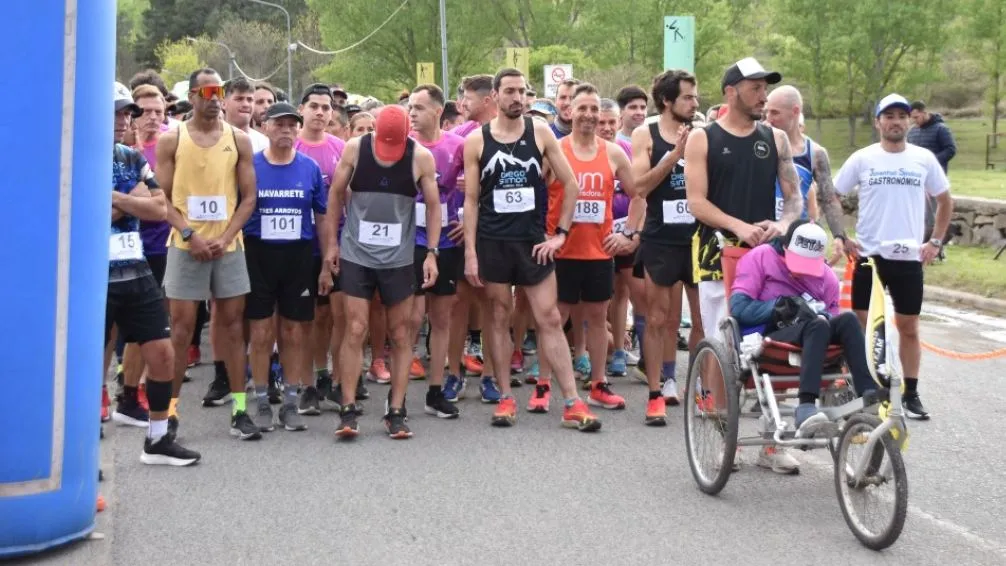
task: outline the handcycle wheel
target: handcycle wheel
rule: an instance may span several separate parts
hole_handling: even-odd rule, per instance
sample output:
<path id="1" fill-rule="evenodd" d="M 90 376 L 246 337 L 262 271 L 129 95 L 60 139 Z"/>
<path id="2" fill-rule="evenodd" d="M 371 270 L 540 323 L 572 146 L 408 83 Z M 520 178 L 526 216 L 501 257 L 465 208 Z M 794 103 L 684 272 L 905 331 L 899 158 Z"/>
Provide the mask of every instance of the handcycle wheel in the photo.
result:
<path id="1" fill-rule="evenodd" d="M 866 439 L 872 431 L 881 425 L 880 419 L 875 416 L 866 414 L 855 414 L 847 420 L 840 435 L 835 466 L 835 484 L 840 507 L 847 524 L 861 544 L 873 550 L 881 550 L 890 546 L 900 537 L 906 517 L 908 500 L 908 485 L 906 469 L 898 444 L 890 434 L 884 434 L 874 448 L 871 454 L 865 454 Z M 864 478 L 858 484 L 853 477 L 853 470 L 862 458 L 870 458 Z M 870 520 L 871 512 L 881 507 L 891 507 L 888 511 L 881 511 L 879 520 Z M 858 447 L 862 452 L 855 457 L 849 456 Z"/>
<path id="2" fill-rule="evenodd" d="M 700 489 L 707 494 L 714 495 L 723 489 L 731 473 L 736 453 L 739 412 L 736 354 L 731 352 L 716 338 L 706 338 L 699 343 L 688 375 L 685 396 L 685 437 L 689 463 L 693 475 Z M 713 368 L 718 368 L 719 375 Z"/>

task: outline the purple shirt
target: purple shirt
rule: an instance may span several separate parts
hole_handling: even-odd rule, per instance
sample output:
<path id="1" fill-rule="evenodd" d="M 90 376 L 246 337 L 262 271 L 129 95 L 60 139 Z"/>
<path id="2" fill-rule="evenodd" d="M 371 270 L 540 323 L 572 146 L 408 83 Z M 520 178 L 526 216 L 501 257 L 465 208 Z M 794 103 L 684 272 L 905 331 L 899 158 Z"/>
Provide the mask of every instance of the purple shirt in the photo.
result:
<path id="1" fill-rule="evenodd" d="M 451 130 L 451 133 L 458 135 L 463 138 L 467 137 L 470 133 L 482 126 L 478 121 L 470 120 L 465 122 Z"/>
<path id="2" fill-rule="evenodd" d="M 333 179 L 336 166 L 340 160 L 345 147 L 345 141 L 325 132 L 322 142 L 312 143 L 298 137 L 293 147 L 296 151 L 311 158 L 320 166 L 322 174 L 323 196 L 327 203 L 328 191 Z M 315 256 L 320 255 L 320 248 L 317 231 L 315 231 L 313 242 Z M 338 231 L 340 235 L 345 222 L 344 214 L 343 219 L 339 226 Z"/>
<path id="3" fill-rule="evenodd" d="M 440 202 L 446 206 L 447 213 L 446 217 L 448 226 L 441 226 L 441 234 L 438 248 L 449 248 L 456 247 L 456 243 L 446 236 L 450 229 L 458 220 L 458 209 L 463 206 L 464 196 L 463 190 L 459 190 L 457 182 L 460 174 L 463 169 L 463 157 L 464 137 L 451 132 L 443 132 L 440 139 L 430 144 L 423 142 L 413 133 L 412 137 L 419 143 L 431 151 L 435 159 L 437 182 L 439 190 Z M 419 206 L 417 209 L 416 246 L 423 247 L 428 245 L 426 230 L 425 226 L 419 226 L 419 223 L 425 223 L 425 218 L 419 218 Z M 422 191 L 416 196 L 417 203 L 424 203 Z"/>
<path id="4" fill-rule="evenodd" d="M 145 256 L 158 256 L 167 254 L 167 241 L 170 231 L 170 225 L 167 221 L 153 222 L 141 221 L 140 226 L 141 237 Z M 137 147 L 144 156 L 152 170 L 156 170 L 156 151 L 157 139 L 150 143 Z"/>
<path id="5" fill-rule="evenodd" d="M 801 276 L 794 277 L 786 266 L 784 258 L 771 244 L 763 244 L 756 247 L 742 257 L 738 263 L 735 279 L 732 288 L 732 293 L 742 293 L 756 300 L 763 301 L 771 301 L 783 296 L 799 296 L 805 293 L 825 304 L 829 313 L 834 316 L 839 314 L 839 283 L 836 275 L 831 269 L 826 267 L 821 277 Z"/>
<path id="6" fill-rule="evenodd" d="M 625 140 L 621 138 L 616 136 L 616 144 L 620 146 L 626 153 L 626 154 L 631 160 L 632 154 L 632 149 L 631 142 Z"/>

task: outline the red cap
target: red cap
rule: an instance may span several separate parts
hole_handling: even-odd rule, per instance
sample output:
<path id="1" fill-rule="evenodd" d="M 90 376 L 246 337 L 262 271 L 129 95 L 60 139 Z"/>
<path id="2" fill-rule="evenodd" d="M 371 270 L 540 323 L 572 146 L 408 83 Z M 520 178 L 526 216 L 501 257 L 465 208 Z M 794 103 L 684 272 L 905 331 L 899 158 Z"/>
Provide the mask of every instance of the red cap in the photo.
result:
<path id="1" fill-rule="evenodd" d="M 387 162 L 396 162 L 402 159 L 406 148 L 409 128 L 409 121 L 405 109 L 398 105 L 389 105 L 382 108 L 376 120 L 375 129 L 373 134 L 375 155 L 379 160 Z"/>

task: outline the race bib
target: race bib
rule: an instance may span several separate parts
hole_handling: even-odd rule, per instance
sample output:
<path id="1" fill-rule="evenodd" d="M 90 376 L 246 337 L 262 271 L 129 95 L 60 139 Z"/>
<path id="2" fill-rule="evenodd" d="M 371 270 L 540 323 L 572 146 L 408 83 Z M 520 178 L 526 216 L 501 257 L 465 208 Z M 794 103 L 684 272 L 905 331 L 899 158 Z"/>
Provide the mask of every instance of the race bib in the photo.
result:
<path id="1" fill-rule="evenodd" d="M 298 240 L 301 236 L 301 227 L 302 217 L 295 215 L 262 215 L 260 227 L 262 240 Z"/>
<path id="2" fill-rule="evenodd" d="M 606 209 L 606 202 L 597 200 L 578 200 L 575 204 L 573 223 L 589 223 L 600 224 L 604 221 Z"/>
<path id="3" fill-rule="evenodd" d="M 359 229 L 359 241 L 365 244 L 388 247 L 400 246 L 402 238 L 402 227 L 401 223 L 378 223 L 363 221 L 361 219 Z"/>
<path id="4" fill-rule="evenodd" d="M 775 202 L 775 220 L 781 220 L 783 214 L 784 204 L 784 199 L 780 197 L 776 197 Z"/>
<path id="5" fill-rule="evenodd" d="M 665 224 L 691 224 L 695 222 L 695 217 L 690 213 L 690 208 L 686 199 L 670 200 L 663 201 L 663 216 Z"/>
<path id="6" fill-rule="evenodd" d="M 426 213 L 426 204 L 423 202 L 417 202 L 415 206 L 416 222 L 416 226 L 424 228 L 427 226 Z M 441 203 L 441 226 L 446 227 L 448 223 L 448 212 L 446 203 Z"/>
<path id="7" fill-rule="evenodd" d="M 920 245 L 917 241 L 910 239 L 904 239 L 900 240 L 882 241 L 879 250 L 880 256 L 888 260 L 905 261 L 919 261 L 920 257 Z"/>
<path id="8" fill-rule="evenodd" d="M 187 199 L 188 219 L 195 221 L 227 221 L 226 196 L 189 196 Z"/>
<path id="9" fill-rule="evenodd" d="M 622 218 L 613 220 L 612 229 L 613 233 L 622 233 L 626 227 L 627 223 L 627 217 Z"/>
<path id="10" fill-rule="evenodd" d="M 109 243 L 109 257 L 110 261 L 117 261 L 138 260 L 143 259 L 143 246 L 141 237 L 139 232 L 125 232 L 111 235 Z"/>
<path id="11" fill-rule="evenodd" d="M 503 189 L 495 189 L 493 192 L 494 208 L 497 213 L 519 213 L 533 210 L 535 206 L 534 188 L 526 187 L 521 188 Z"/>

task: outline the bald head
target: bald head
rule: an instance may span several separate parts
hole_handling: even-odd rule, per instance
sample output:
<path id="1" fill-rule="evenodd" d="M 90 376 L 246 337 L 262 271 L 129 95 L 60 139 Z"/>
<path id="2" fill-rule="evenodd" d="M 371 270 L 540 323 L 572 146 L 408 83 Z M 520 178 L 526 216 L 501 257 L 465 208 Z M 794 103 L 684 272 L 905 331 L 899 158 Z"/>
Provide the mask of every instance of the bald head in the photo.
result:
<path id="1" fill-rule="evenodd" d="M 790 85 L 782 85 L 769 93 L 766 105 L 766 119 L 772 126 L 788 133 L 799 131 L 799 123 L 803 107 L 802 97 L 798 89 Z"/>

